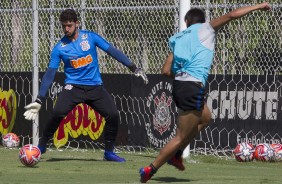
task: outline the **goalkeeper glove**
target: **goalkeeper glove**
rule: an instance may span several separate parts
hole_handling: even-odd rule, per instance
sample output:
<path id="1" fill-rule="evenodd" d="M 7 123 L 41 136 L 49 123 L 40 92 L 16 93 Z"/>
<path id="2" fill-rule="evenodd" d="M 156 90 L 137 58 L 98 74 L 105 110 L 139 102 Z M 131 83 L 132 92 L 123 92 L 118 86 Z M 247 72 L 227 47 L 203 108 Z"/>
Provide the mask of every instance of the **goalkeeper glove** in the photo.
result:
<path id="1" fill-rule="evenodd" d="M 26 110 L 24 114 L 26 120 L 35 120 L 35 119 L 38 114 L 41 107 L 42 102 L 40 98 L 38 96 L 37 99 L 32 103 L 31 103 L 24 107 Z"/>
<path id="2" fill-rule="evenodd" d="M 133 65 L 129 66 L 129 68 L 133 73 L 134 71 L 134 75 L 137 77 L 139 77 L 140 76 L 143 80 L 145 84 L 148 84 L 148 79 L 145 73 L 141 68 L 137 68 L 135 64 L 131 64 Z"/>

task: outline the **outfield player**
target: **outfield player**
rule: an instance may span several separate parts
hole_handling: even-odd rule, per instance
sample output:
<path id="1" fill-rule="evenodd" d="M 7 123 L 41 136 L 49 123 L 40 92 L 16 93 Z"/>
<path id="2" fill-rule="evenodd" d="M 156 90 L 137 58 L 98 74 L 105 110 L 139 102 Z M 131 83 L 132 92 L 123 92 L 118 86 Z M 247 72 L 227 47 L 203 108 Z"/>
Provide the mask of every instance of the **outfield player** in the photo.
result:
<path id="1" fill-rule="evenodd" d="M 199 132 L 201 130 L 206 127 L 211 119 L 211 114 L 205 102 L 205 89 L 206 83 L 213 59 L 214 52 L 216 31 L 231 21 L 248 14 L 253 11 L 260 10 L 270 10 L 270 7 L 268 3 L 263 3 L 252 6 L 247 6 L 239 8 L 228 13 L 205 24 L 205 15 L 203 11 L 199 9 L 192 9 L 188 11 L 184 18 L 187 26 L 185 30 L 172 36 L 169 41 L 171 52 L 168 56 L 163 66 L 162 71 L 163 74 L 174 78 L 172 95 L 176 104 L 179 109 L 178 122 L 178 126 L 176 132 L 176 136 L 164 146 L 157 157 L 149 166 L 141 168 L 139 172 L 141 178 L 141 182 L 145 183 L 152 177 L 163 164 L 167 163 L 174 166 L 181 171 L 185 169 L 182 159 L 182 153 L 184 149 Z"/>
<path id="2" fill-rule="evenodd" d="M 120 157 L 113 152 L 116 137 L 118 129 L 119 119 L 117 108 L 111 96 L 104 87 L 98 65 L 97 48 L 99 48 L 126 66 L 137 76 L 141 76 L 145 83 L 148 83 L 148 79 L 144 72 L 133 63 L 132 63 L 128 57 L 95 32 L 83 30 L 79 30 L 79 23 L 77 13 L 72 9 L 65 9 L 60 15 L 60 20 L 64 34 L 64 37 L 56 44 L 51 53 L 50 61 L 48 69 L 44 75 L 42 81 L 37 99 L 32 103 L 25 107 L 26 111 L 24 114 L 26 120 L 34 120 L 36 117 L 41 107 L 42 102 L 44 101 L 49 88 L 54 79 L 56 73 L 62 60 L 64 64 L 64 71 L 66 76 L 64 89 L 60 94 L 55 105 L 52 113 L 46 125 L 38 146 L 42 154 L 46 152 L 46 145 L 57 129 L 62 120 L 77 104 L 84 103 L 91 107 L 105 118 L 106 122 L 104 129 L 105 150 L 104 155 L 104 160 L 120 162 L 125 162 L 125 159 Z"/>

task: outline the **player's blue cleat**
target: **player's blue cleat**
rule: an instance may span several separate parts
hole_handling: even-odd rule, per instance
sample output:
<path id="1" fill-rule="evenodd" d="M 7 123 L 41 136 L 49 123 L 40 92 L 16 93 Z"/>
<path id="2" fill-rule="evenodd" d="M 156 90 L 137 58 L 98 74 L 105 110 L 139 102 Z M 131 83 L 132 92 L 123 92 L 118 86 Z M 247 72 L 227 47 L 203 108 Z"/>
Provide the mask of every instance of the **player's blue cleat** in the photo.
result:
<path id="1" fill-rule="evenodd" d="M 46 151 L 46 146 L 37 145 L 39 146 L 37 146 L 40 150 L 41 154 L 44 154 Z"/>
<path id="2" fill-rule="evenodd" d="M 167 162 L 169 165 L 175 166 L 174 167 L 181 171 L 184 171 L 185 170 L 185 166 L 183 165 L 183 161 L 182 157 L 179 158 L 173 157 Z"/>
<path id="3" fill-rule="evenodd" d="M 153 170 L 151 166 L 146 166 L 148 167 L 141 168 L 139 171 L 140 177 L 140 182 L 142 183 L 146 183 L 150 178 L 151 180 L 151 178 L 154 174 Z"/>
<path id="4" fill-rule="evenodd" d="M 122 162 L 126 162 L 126 160 L 124 158 L 120 157 L 117 155 L 112 151 L 105 151 L 104 154 L 104 160 L 107 161 Z"/>

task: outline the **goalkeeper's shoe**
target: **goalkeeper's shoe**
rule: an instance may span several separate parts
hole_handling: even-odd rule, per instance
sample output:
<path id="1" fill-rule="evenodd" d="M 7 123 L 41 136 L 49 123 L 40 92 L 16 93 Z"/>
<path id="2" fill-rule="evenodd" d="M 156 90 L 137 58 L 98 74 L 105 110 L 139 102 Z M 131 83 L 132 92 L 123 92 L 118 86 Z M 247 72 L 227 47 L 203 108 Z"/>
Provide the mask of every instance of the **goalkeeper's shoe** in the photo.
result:
<path id="1" fill-rule="evenodd" d="M 124 158 L 120 157 L 115 153 L 112 151 L 105 151 L 104 154 L 104 160 L 107 161 L 122 162 L 126 162 L 126 160 Z"/>
<path id="2" fill-rule="evenodd" d="M 173 157 L 167 162 L 168 164 L 173 166 L 178 169 L 178 170 L 183 171 L 185 170 L 185 166 L 183 165 L 183 161 L 182 157 L 178 158 L 176 158 L 175 156 Z"/>
<path id="3" fill-rule="evenodd" d="M 140 181 L 141 183 L 145 183 L 154 175 L 156 171 L 154 172 L 153 168 L 150 166 L 146 166 L 148 167 L 144 167 L 139 170 L 140 177 Z"/>
<path id="4" fill-rule="evenodd" d="M 40 150 L 41 154 L 44 154 L 46 151 L 46 146 L 37 145 L 39 146 L 37 146 Z"/>

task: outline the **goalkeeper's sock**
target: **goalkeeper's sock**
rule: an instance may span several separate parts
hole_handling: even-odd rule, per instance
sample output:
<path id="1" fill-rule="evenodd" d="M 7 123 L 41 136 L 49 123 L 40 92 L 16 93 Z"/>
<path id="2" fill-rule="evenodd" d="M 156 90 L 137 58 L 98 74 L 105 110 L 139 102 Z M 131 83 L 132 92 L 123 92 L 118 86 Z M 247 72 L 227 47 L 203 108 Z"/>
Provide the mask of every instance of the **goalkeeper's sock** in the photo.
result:
<path id="1" fill-rule="evenodd" d="M 43 154 L 46 152 L 46 146 L 47 145 L 43 146 L 39 144 L 37 147 L 38 147 L 42 155 Z"/>
<path id="2" fill-rule="evenodd" d="M 113 141 L 105 141 L 105 151 L 109 151 L 113 152 L 114 148 L 114 145 Z"/>

